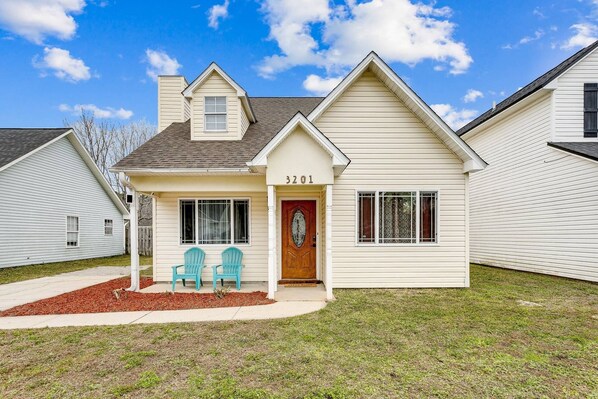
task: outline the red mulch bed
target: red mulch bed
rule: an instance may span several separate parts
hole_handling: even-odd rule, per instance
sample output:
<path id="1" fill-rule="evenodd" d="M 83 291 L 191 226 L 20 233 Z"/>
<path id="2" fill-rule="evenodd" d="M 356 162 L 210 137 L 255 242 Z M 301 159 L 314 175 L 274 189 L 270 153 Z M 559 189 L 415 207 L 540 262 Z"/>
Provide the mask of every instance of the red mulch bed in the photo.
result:
<path id="1" fill-rule="evenodd" d="M 0 312 L 0 316 L 15 316 L 111 312 L 134 311 L 171 310 L 264 305 L 274 303 L 274 301 L 267 299 L 267 294 L 263 292 L 242 293 L 230 292 L 224 298 L 219 299 L 212 293 L 146 293 L 132 292 L 120 290 L 130 286 L 130 278 L 126 277 L 113 280 L 53 297 L 22 305 Z M 153 279 L 143 276 L 140 281 L 141 289 L 153 285 Z M 114 290 L 118 290 L 120 298 L 116 298 Z"/>

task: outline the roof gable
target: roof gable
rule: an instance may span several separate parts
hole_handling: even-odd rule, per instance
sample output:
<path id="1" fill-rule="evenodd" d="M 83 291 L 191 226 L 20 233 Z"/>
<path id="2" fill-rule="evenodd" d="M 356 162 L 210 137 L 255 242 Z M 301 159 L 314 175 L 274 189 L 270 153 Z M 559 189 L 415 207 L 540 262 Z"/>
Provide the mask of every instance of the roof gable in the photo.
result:
<path id="1" fill-rule="evenodd" d="M 0 129 L 0 172 L 31 156 L 37 152 L 51 145 L 61 139 L 68 139 L 106 193 L 124 216 L 129 215 L 128 211 L 97 166 L 87 151 L 76 136 L 74 132 L 71 128 L 57 128 L 55 129 Z M 14 153 L 11 157 L 7 156 L 11 151 Z"/>
<path id="2" fill-rule="evenodd" d="M 400 77 L 374 52 L 371 52 L 351 71 L 307 117 L 308 121 L 315 122 L 365 71 L 370 70 L 404 103 L 406 107 L 419 117 L 426 126 L 439 137 L 444 144 L 464 162 L 464 172 L 471 172 L 484 169 L 487 165 L 479 155 L 461 139 L 457 135 Z"/>
<path id="3" fill-rule="evenodd" d="M 293 118 L 277 133 L 247 165 L 254 170 L 261 170 L 267 166 L 267 161 L 268 155 L 274 151 L 297 127 L 301 127 L 304 131 L 332 157 L 332 164 L 335 174 L 338 175 L 349 165 L 350 159 L 338 148 L 320 131 L 300 112 L 297 112 Z"/>
<path id="4" fill-rule="evenodd" d="M 0 130 L 0 171 L 4 170 L 16 163 L 65 136 L 69 133 L 70 129 L 68 128 L 31 129 L 25 128 L 11 129 L 13 128 L 4 128 Z"/>
<path id="5" fill-rule="evenodd" d="M 551 88 L 550 83 L 577 64 L 579 62 L 598 48 L 598 40 L 582 49 L 530 83 L 517 91 L 513 94 L 502 101 L 494 107 L 488 110 L 481 115 L 458 130 L 458 135 L 462 136 L 487 121 L 533 94 L 544 88 Z"/>
<path id="6" fill-rule="evenodd" d="M 247 95 L 246 91 L 214 62 L 212 62 L 199 76 L 184 89 L 182 93 L 184 97 L 191 98 L 195 90 L 199 87 L 210 77 L 212 73 L 216 73 L 224 79 L 237 93 L 237 95 L 240 99 L 250 122 L 256 122 L 256 119 Z"/>

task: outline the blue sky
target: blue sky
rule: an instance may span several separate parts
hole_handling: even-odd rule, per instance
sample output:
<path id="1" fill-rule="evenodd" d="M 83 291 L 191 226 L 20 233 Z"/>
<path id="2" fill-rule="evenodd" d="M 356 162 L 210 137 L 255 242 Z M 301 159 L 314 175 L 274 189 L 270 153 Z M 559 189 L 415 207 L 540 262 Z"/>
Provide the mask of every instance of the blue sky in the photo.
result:
<path id="1" fill-rule="evenodd" d="M 191 80 L 214 60 L 253 96 L 303 96 L 325 93 L 362 58 L 371 50 L 376 50 L 417 93 L 454 127 L 458 127 L 552 67 L 598 37 L 598 0 L 574 0 L 540 1 L 531 0 L 411 2 L 407 0 L 328 1 L 324 0 L 219 0 L 215 1 L 51 0 L 0 0 L 0 88 L 0 127 L 61 127 L 65 118 L 74 119 L 81 108 L 94 112 L 97 117 L 125 123 L 140 119 L 157 123 L 157 88 L 153 76 L 159 73 L 179 73 Z"/>

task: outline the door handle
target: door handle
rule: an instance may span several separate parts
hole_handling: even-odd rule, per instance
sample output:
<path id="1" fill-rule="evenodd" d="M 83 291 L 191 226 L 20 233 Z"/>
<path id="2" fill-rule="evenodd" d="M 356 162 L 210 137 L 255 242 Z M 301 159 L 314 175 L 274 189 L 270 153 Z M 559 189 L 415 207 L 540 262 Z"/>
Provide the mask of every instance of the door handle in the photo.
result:
<path id="1" fill-rule="evenodd" d="M 314 234 L 313 238 L 312 247 L 314 247 L 315 249 L 316 245 L 316 237 Z"/>

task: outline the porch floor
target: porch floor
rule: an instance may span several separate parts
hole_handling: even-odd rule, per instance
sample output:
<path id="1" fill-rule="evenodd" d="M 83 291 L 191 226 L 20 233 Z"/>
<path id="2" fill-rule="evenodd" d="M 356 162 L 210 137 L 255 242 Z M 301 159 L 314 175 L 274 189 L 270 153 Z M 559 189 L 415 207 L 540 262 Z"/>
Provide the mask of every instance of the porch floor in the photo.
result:
<path id="1" fill-rule="evenodd" d="M 326 291 L 323 284 L 319 284 L 315 287 L 286 287 L 279 284 L 278 290 L 275 294 L 275 301 L 326 301 Z M 229 282 L 225 281 L 224 286 L 229 288 L 233 292 L 249 293 L 257 291 L 268 292 L 268 287 L 267 282 L 243 282 L 241 285 L 241 290 L 237 291 L 233 282 Z M 198 292 L 196 291 L 194 281 L 189 281 L 186 287 L 179 281 L 176 285 L 176 292 L 183 293 L 213 293 L 212 282 L 205 282 Z M 172 287 L 171 283 L 163 282 L 159 282 L 139 291 L 145 293 L 155 293 L 172 292 Z M 219 289 L 222 285 L 218 283 Z"/>

